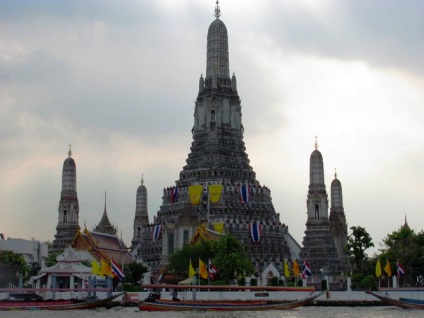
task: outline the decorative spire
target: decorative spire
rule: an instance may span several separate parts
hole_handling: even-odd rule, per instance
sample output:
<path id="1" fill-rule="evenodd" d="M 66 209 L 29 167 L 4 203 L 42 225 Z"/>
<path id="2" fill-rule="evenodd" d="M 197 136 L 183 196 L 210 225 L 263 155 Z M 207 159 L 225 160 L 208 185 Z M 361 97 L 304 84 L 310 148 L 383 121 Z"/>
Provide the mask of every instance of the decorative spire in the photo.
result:
<path id="1" fill-rule="evenodd" d="M 106 190 L 105 192 L 105 198 L 104 209 L 104 213 L 106 213 Z"/>
<path id="2" fill-rule="evenodd" d="M 71 157 L 72 156 L 71 145 L 70 143 L 69 145 L 68 156 Z"/>
<path id="3" fill-rule="evenodd" d="M 214 15 L 217 19 L 221 16 L 221 12 L 219 6 L 219 1 L 217 0 L 216 2 L 216 6 L 215 10 Z"/>
<path id="4" fill-rule="evenodd" d="M 334 177 L 337 178 L 337 175 L 336 168 L 334 168 Z"/>
<path id="5" fill-rule="evenodd" d="M 318 148 L 317 136 L 315 136 L 315 142 L 314 147 L 316 151 Z"/>
<path id="6" fill-rule="evenodd" d="M 143 175 L 142 173 L 141 184 L 142 185 L 144 185 L 144 180 Z"/>

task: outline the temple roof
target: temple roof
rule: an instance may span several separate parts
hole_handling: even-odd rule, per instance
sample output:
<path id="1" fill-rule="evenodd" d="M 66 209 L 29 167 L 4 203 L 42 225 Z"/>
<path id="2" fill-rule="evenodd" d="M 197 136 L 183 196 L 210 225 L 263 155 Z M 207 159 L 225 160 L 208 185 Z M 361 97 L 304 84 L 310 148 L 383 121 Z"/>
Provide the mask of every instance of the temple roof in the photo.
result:
<path id="1" fill-rule="evenodd" d="M 129 252 L 124 242 L 118 236 L 109 234 L 92 231 L 85 229 L 82 233 L 78 232 L 72 243 L 72 247 L 78 250 L 88 250 L 94 258 L 99 261 L 103 259 L 107 261 L 113 260 L 121 264 L 121 263 L 128 264 L 133 262 L 133 258 Z"/>

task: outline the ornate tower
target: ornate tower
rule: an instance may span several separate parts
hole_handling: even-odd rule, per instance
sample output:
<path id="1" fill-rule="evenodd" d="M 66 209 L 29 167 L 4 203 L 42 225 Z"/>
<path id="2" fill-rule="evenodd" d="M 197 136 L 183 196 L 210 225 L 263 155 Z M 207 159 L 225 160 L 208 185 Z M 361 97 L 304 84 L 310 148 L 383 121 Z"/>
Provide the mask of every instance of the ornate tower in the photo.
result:
<path id="1" fill-rule="evenodd" d="M 62 178 L 62 188 L 58 211 L 59 213 L 58 224 L 56 228 L 57 232 L 54 239 L 52 247 L 48 252 L 51 253 L 63 250 L 66 247 L 71 243 L 76 233 L 80 230 L 79 223 L 79 206 L 76 188 L 76 165 L 74 160 L 72 157 L 71 144 L 69 147 L 68 156 L 63 163 Z"/>
<path id="2" fill-rule="evenodd" d="M 342 187 L 341 183 L 337 177 L 337 173 L 335 172 L 334 178 L 331 184 L 331 196 L 330 219 L 330 228 L 335 241 L 335 244 L 339 257 L 343 264 L 347 264 L 347 254 L 345 249 L 348 241 L 347 236 L 347 227 L 343 204 Z"/>
<path id="3" fill-rule="evenodd" d="M 105 193 L 105 198 L 104 211 L 101 219 L 99 223 L 93 230 L 96 232 L 97 232 L 114 235 L 117 233 L 117 228 L 111 224 L 109 219 L 108 216 L 106 206 L 106 191 Z"/>
<path id="4" fill-rule="evenodd" d="M 333 277 L 341 273 L 340 262 L 330 228 L 330 224 L 328 216 L 328 201 L 324 178 L 324 167 L 322 154 L 318 150 L 318 145 L 315 141 L 315 148 L 310 157 L 310 180 L 309 189 L 307 197 L 307 218 L 305 235 L 303 241 L 303 247 L 300 253 L 300 258 L 309 262 L 312 270 L 313 274 L 319 274 L 322 270 L 329 275 Z"/>
<path id="5" fill-rule="evenodd" d="M 227 28 L 220 18 L 221 13 L 217 2 L 215 10 L 215 19 L 209 26 L 207 37 L 207 61 L 205 78 L 201 75 L 199 81 L 199 89 L 194 111 L 194 125 L 192 129 L 193 139 L 188 157 L 175 185 L 164 189 L 163 202 L 152 225 L 145 228 L 141 250 L 142 258 L 154 272 L 167 262 L 167 255 L 174 250 L 182 247 L 194 234 L 198 226 L 202 224 L 210 230 L 230 232 L 237 237 L 245 247 L 257 269 L 261 270 L 271 263 L 282 271 L 282 259 L 292 257 L 286 240 L 293 239 L 288 234 L 288 228 L 280 223 L 279 216 L 273 206 L 270 190 L 260 184 L 249 162 L 243 138 L 242 112 L 241 101 L 237 90 L 236 75 L 230 76 L 229 63 L 228 37 Z M 195 203 L 190 199 L 190 189 L 197 185 L 201 189 L 199 202 Z M 157 225 L 163 226 L 162 237 L 152 242 L 152 235 Z M 223 186 L 215 200 L 211 199 L 211 186 Z M 248 229 L 256 229 L 256 236 L 252 236 Z"/>
<path id="6" fill-rule="evenodd" d="M 135 213 L 133 229 L 134 229 L 133 236 L 131 243 L 131 250 L 138 247 L 140 243 L 142 235 L 142 230 L 145 226 L 149 225 L 149 221 L 147 201 L 147 190 L 144 184 L 143 175 L 141 181 L 141 185 L 138 187 L 136 195 L 136 209 Z"/>

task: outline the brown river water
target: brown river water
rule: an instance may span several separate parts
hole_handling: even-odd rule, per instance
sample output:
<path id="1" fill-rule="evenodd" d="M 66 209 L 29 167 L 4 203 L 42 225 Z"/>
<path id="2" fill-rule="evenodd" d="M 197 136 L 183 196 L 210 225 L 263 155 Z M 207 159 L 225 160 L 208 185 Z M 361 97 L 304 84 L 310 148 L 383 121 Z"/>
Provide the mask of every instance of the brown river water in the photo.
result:
<path id="1" fill-rule="evenodd" d="M 82 310 L 76 311 L 24 311 L 0 312 L 0 318 L 169 318 L 200 318 L 226 318 L 251 318 L 255 317 L 266 318 L 304 318 L 354 318 L 358 317 L 393 318 L 405 318 L 424 317 L 424 310 L 407 310 L 395 307 L 319 307 L 309 306 L 291 310 L 251 312 L 165 312 L 141 312 L 135 307 L 116 307 L 109 309 Z"/>

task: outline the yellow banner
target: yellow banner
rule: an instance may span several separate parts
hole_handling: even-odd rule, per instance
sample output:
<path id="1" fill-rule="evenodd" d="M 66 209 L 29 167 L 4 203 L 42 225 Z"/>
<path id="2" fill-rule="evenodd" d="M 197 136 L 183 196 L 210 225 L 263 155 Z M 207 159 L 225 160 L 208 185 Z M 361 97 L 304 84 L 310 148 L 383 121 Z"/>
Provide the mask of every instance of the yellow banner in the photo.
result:
<path id="1" fill-rule="evenodd" d="M 222 192 L 223 186 L 224 185 L 209 185 L 209 198 L 211 203 L 215 203 L 219 201 Z"/>
<path id="2" fill-rule="evenodd" d="M 200 258 L 199 261 L 199 273 L 201 278 L 206 279 L 208 278 L 208 271 L 205 265 L 201 260 Z"/>
<path id="3" fill-rule="evenodd" d="M 111 275 L 111 268 L 109 264 L 105 261 L 102 258 L 101 261 L 101 274 L 105 276 L 107 276 Z"/>
<path id="4" fill-rule="evenodd" d="M 224 223 L 214 223 L 214 230 L 219 233 L 222 233 L 224 229 Z"/>
<path id="5" fill-rule="evenodd" d="M 296 278 L 297 277 L 300 275 L 300 269 L 297 261 L 296 259 L 293 263 L 293 272 Z"/>
<path id="6" fill-rule="evenodd" d="M 193 205 L 199 205 L 201 201 L 202 196 L 203 186 L 201 185 L 197 185 L 193 186 L 189 186 L 189 190 L 190 200 Z"/>
<path id="7" fill-rule="evenodd" d="M 190 261 L 188 274 L 189 278 L 191 278 L 195 276 L 196 272 L 193 266 L 192 265 L 191 258 Z"/>
<path id="8" fill-rule="evenodd" d="M 102 274 L 101 270 L 100 265 L 94 258 L 92 261 L 92 272 L 93 274 L 101 276 Z"/>
<path id="9" fill-rule="evenodd" d="M 376 268 L 375 273 L 376 271 L 376 276 L 377 278 L 381 276 L 382 272 L 381 274 L 381 266 L 380 259 L 378 259 L 376 264 Z"/>
<path id="10" fill-rule="evenodd" d="M 289 268 L 289 266 L 287 260 L 285 260 L 284 263 L 284 273 L 285 277 L 288 277 L 286 278 L 290 277 Z"/>

